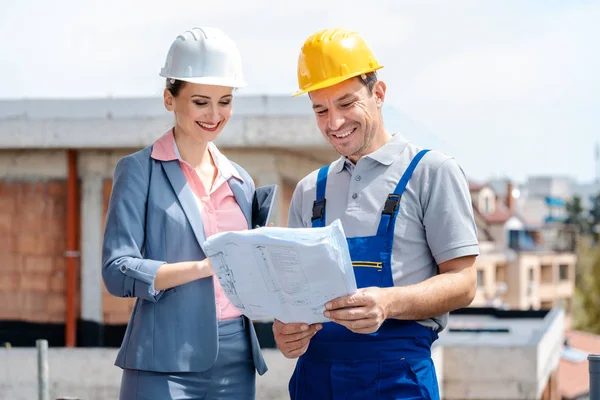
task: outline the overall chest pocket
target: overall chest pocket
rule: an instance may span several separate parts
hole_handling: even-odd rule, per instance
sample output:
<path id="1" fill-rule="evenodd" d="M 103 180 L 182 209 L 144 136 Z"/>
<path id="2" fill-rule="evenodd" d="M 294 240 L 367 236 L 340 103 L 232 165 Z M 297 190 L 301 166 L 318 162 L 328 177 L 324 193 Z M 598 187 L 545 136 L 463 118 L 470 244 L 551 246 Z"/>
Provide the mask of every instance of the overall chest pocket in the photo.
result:
<path id="1" fill-rule="evenodd" d="M 381 287 L 383 283 L 383 262 L 363 261 L 353 261 L 352 263 L 357 284 L 358 288 L 372 287 L 374 286 Z"/>

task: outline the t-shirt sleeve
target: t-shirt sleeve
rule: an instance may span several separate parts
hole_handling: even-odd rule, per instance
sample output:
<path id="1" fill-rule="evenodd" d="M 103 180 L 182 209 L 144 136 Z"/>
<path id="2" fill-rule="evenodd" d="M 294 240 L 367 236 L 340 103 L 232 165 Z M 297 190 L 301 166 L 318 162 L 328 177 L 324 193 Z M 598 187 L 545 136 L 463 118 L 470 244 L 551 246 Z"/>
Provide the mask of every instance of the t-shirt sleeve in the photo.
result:
<path id="1" fill-rule="evenodd" d="M 432 175 L 428 185 L 425 190 L 424 219 L 427 241 L 433 256 L 438 264 L 460 257 L 479 254 L 476 225 L 474 219 L 472 203 L 467 180 L 463 171 L 457 162 L 451 158 L 442 162 Z"/>

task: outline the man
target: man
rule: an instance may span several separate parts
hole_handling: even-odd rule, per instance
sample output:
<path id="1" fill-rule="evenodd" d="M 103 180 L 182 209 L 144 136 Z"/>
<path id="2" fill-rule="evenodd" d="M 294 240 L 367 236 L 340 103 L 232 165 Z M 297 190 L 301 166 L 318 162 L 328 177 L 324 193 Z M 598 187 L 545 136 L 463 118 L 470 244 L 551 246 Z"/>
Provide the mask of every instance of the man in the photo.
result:
<path id="1" fill-rule="evenodd" d="M 382 67 L 363 39 L 356 33 L 341 29 L 329 29 L 318 32 L 307 39 L 301 51 L 298 67 L 299 95 L 308 92 L 320 131 L 341 156 L 337 161 L 309 175 L 299 182 L 292 198 L 288 226 L 293 227 L 320 227 L 340 218 L 347 237 L 358 287 L 357 293 L 328 302 L 324 315 L 333 322 L 311 325 L 274 323 L 273 330 L 278 347 L 287 358 L 299 358 L 289 386 L 291 399 L 439 399 L 436 375 L 430 352 L 431 345 L 446 325 L 449 311 L 470 305 L 476 290 L 476 273 L 473 265 L 479 250 L 468 185 L 464 173 L 454 159 L 437 151 L 427 151 L 407 142 L 400 134 L 390 134 L 383 125 L 382 108 L 386 92 L 386 84 L 378 79 L 375 71 Z"/>

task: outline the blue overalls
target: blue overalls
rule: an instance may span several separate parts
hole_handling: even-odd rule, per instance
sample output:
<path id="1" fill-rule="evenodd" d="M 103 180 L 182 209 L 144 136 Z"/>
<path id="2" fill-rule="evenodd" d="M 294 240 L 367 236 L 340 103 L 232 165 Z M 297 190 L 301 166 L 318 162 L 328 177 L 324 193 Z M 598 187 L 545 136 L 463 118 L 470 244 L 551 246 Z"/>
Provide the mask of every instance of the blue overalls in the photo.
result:
<path id="1" fill-rule="evenodd" d="M 340 325 L 332 322 L 323 324 L 323 329 L 312 338 L 307 352 L 299 358 L 289 386 L 291 400 L 350 399 L 372 400 L 381 399 L 439 399 L 437 380 L 430 349 L 437 336 L 435 331 L 413 321 L 403 321 L 388 318 L 376 332 L 371 334 L 357 334 Z M 373 287 L 394 287 L 391 266 L 395 221 L 401 197 L 416 167 L 427 150 L 423 150 L 416 155 L 403 175 L 393 193 L 389 195 L 384 206 L 376 236 L 347 238 L 358 288 Z M 313 208 L 312 227 L 325 227 L 325 193 L 329 166 L 325 166 L 318 172 L 316 198 Z"/>

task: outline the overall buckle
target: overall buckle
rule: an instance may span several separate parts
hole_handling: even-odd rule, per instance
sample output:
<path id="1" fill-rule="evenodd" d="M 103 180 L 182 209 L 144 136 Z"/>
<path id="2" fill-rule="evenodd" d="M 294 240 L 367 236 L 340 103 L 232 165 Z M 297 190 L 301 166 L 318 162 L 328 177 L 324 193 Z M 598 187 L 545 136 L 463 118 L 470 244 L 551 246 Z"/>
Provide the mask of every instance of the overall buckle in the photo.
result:
<path id="1" fill-rule="evenodd" d="M 392 215 L 397 211 L 398 207 L 401 197 L 401 195 L 395 194 L 391 193 L 393 194 L 389 194 L 385 203 L 382 214 L 391 215 Z"/>
<path id="2" fill-rule="evenodd" d="M 323 218 L 325 211 L 326 200 L 327 199 L 323 198 L 314 201 L 313 206 L 312 213 L 312 217 L 311 221 L 314 221 Z"/>

